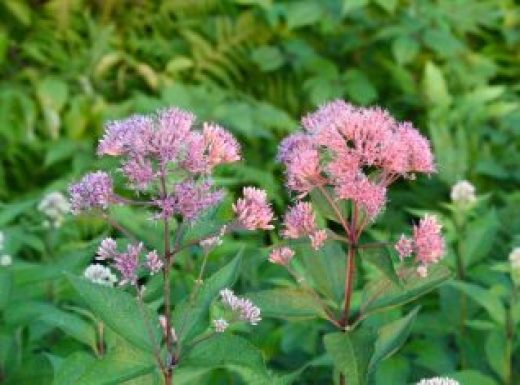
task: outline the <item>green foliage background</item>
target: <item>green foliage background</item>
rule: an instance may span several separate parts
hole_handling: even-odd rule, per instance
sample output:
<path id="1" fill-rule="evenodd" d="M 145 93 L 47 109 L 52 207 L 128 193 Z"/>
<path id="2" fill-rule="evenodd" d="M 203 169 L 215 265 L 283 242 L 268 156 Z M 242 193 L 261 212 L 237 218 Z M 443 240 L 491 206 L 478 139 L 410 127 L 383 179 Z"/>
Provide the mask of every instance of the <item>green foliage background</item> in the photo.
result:
<path id="1" fill-rule="evenodd" d="M 60 360 L 92 342 L 88 332 L 66 330 L 63 310 L 77 299 L 62 271 L 79 274 L 92 258 L 95 240 L 109 231 L 104 224 L 93 219 L 71 220 L 60 231 L 45 231 L 35 207 L 45 192 L 62 189 L 88 169 L 112 167 L 110 163 L 95 158 L 94 146 L 102 131 L 103 122 L 135 112 L 150 112 L 162 106 L 175 105 L 194 111 L 202 120 L 214 120 L 229 128 L 242 142 L 245 161 L 220 171 L 217 181 L 234 192 L 247 183 L 266 188 L 279 215 L 290 198 L 284 190 L 281 168 L 274 160 L 278 141 L 297 127 L 299 117 L 326 101 L 341 97 L 357 104 L 380 104 L 401 119 L 410 120 L 431 139 L 439 167 L 437 176 L 399 184 L 391 194 L 389 208 L 372 234 L 376 238 L 388 238 L 387 228 L 399 232 L 419 211 L 439 211 L 445 220 L 450 248 L 447 265 L 459 246 L 469 256 L 467 279 L 504 307 L 511 284 L 503 268 L 509 251 L 520 243 L 520 5 L 513 0 L 307 0 L 289 1 L 253 0 L 1 0 L 0 11 L 0 226 L 7 236 L 6 251 L 14 257 L 13 275 L 0 271 L 0 380 L 10 384 L 52 384 Z M 469 317 L 475 322 L 464 340 L 467 355 L 464 367 L 460 367 L 455 322 L 449 314 L 459 307 L 453 299 L 457 288 L 447 287 L 422 299 L 422 308 L 407 346 L 383 364 L 376 375 L 376 385 L 411 383 L 424 376 L 459 372 L 464 385 L 514 384 L 504 376 L 499 359 L 506 349 L 490 315 L 477 303 L 470 303 Z M 273 370 L 290 371 L 309 365 L 296 384 L 317 384 L 327 380 L 330 362 L 319 361 L 324 352 L 320 337 L 325 327 L 318 322 L 286 322 L 267 319 L 249 336 Z M 209 260 L 214 271 L 245 246 L 239 287 L 252 291 L 268 288 L 283 278 L 281 272 L 265 263 L 265 254 L 257 249 L 270 241 L 259 236 L 232 239 Z M 484 197 L 464 234 L 456 229 L 446 205 L 451 184 L 463 178 L 472 181 Z M 124 211 L 120 216 L 147 238 L 155 236 L 146 219 Z M 212 384 L 240 383 L 240 378 L 219 370 L 205 379 Z M 177 275 L 176 291 L 184 293 L 193 282 L 189 272 Z M 520 381 L 518 341 L 511 348 L 516 381 Z M 390 311 L 371 322 L 385 323 L 399 316 L 400 311 Z M 54 322 L 40 318 L 43 314 L 55 314 Z"/>

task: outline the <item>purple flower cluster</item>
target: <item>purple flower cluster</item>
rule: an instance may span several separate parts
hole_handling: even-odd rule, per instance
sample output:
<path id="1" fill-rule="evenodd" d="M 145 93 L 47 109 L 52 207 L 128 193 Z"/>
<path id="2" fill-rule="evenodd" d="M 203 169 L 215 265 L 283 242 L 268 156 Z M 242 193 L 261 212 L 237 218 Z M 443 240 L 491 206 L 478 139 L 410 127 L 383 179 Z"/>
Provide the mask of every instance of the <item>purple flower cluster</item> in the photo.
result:
<path id="1" fill-rule="evenodd" d="M 154 218 L 168 218 L 174 215 L 179 215 L 190 221 L 197 219 L 201 213 L 221 201 L 224 192 L 214 190 L 210 177 L 213 170 L 216 166 L 241 160 L 239 144 L 232 134 L 214 123 L 203 123 L 202 129 L 194 129 L 195 115 L 177 108 L 168 108 L 151 115 L 134 115 L 126 119 L 109 122 L 106 126 L 104 135 L 98 146 L 98 156 L 116 156 L 121 158 L 121 171 L 128 181 L 131 188 L 137 191 L 145 191 L 151 194 L 153 205 L 160 211 Z M 93 208 L 106 209 L 109 203 L 121 201 L 113 194 L 111 178 L 104 171 L 86 175 L 82 181 L 71 186 L 70 191 L 73 212 L 78 213 Z M 170 180 L 175 175 L 175 182 L 172 187 Z"/>
<path id="2" fill-rule="evenodd" d="M 71 209 L 72 213 L 77 214 L 95 208 L 106 209 L 113 198 L 113 185 L 110 177 L 106 172 L 99 171 L 86 174 L 81 181 L 70 186 L 69 191 L 71 203 Z"/>
<path id="3" fill-rule="evenodd" d="M 106 238 L 101 241 L 98 249 L 96 259 L 110 261 L 115 269 L 121 274 L 120 285 L 130 284 L 136 286 L 138 269 L 142 267 L 149 271 L 151 275 L 158 273 L 163 268 L 163 260 L 158 256 L 157 251 L 153 250 L 147 253 L 142 263 L 141 256 L 144 251 L 144 247 L 142 243 L 133 244 L 129 244 L 126 250 L 122 252 L 118 251 L 116 241 L 111 238 Z"/>

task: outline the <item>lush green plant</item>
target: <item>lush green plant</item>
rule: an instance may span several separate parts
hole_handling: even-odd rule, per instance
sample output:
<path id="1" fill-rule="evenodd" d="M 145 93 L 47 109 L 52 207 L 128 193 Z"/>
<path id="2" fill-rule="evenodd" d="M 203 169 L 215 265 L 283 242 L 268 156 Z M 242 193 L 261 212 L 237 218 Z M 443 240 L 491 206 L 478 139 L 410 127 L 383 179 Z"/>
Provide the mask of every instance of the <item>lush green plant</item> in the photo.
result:
<path id="1" fill-rule="evenodd" d="M 397 184 L 389 196 L 391 205 L 368 235 L 380 243 L 391 239 L 385 229 L 399 229 L 427 211 L 436 211 L 445 226 L 448 242 L 447 265 L 465 260 L 464 284 L 477 285 L 484 296 L 498 299 L 508 315 L 512 288 L 506 259 L 520 239 L 519 157 L 519 6 L 512 0 L 335 0 L 313 1 L 185 0 L 164 1 L 6 0 L 0 3 L 0 227 L 5 235 L 3 254 L 11 256 L 12 266 L 0 267 L 0 378 L 8 384 L 51 384 L 62 360 L 85 347 L 77 361 L 97 360 L 91 356 L 96 327 L 84 329 L 90 337 L 81 337 L 69 328 L 70 305 L 81 303 L 62 272 L 79 275 L 92 260 L 99 240 L 112 234 L 105 222 L 91 217 L 73 221 L 66 217 L 63 226 L 50 230 L 37 206 L 47 192 L 60 191 L 86 170 L 111 168 L 111 163 L 95 158 L 93 148 L 105 121 L 139 111 L 144 113 L 175 104 L 228 127 L 243 144 L 244 163 L 216 171 L 215 182 L 236 193 L 244 183 L 266 188 L 278 214 L 287 202 L 279 166 L 274 161 L 278 141 L 297 127 L 297 118 L 325 101 L 341 96 L 357 104 L 378 104 L 423 129 L 433 143 L 439 171 L 437 176 Z M 505 370 L 493 361 L 507 353 L 502 336 L 503 326 L 457 283 L 424 296 L 407 344 L 397 353 L 381 363 L 374 377 L 376 385 L 411 383 L 438 374 L 449 374 L 465 384 L 506 384 Z M 297 384 L 329 382 L 331 364 L 325 353 L 321 336 L 330 329 L 322 321 L 289 322 L 266 318 L 248 337 L 276 372 L 298 371 Z M 265 245 L 276 241 L 273 236 L 257 237 L 240 233 L 212 252 L 206 269 L 213 274 L 243 247 L 241 273 L 235 287 L 242 292 L 260 292 L 288 282 L 284 271 L 266 262 Z M 450 187 L 460 179 L 469 179 L 487 198 L 467 213 L 462 232 L 456 230 L 453 211 L 436 203 L 447 201 Z M 199 250 L 193 247 L 181 258 L 183 274 L 173 269 L 174 292 L 186 293 L 198 277 Z M 154 229 L 144 215 L 133 210 L 119 210 L 117 219 L 141 238 L 156 242 Z M 407 306 L 375 314 L 365 323 L 376 328 L 399 318 L 413 309 Z M 238 383 L 244 381 L 227 371 L 217 370 L 201 376 L 200 383 Z M 518 381 L 519 339 L 511 339 L 511 380 Z M 466 296 L 466 327 L 462 327 L 458 299 Z M 361 262 L 362 270 L 373 273 L 369 263 Z M 109 340 L 113 334 L 109 327 L 105 334 Z M 363 294 L 355 288 L 354 299 Z M 133 360 L 131 353 L 119 356 Z"/>

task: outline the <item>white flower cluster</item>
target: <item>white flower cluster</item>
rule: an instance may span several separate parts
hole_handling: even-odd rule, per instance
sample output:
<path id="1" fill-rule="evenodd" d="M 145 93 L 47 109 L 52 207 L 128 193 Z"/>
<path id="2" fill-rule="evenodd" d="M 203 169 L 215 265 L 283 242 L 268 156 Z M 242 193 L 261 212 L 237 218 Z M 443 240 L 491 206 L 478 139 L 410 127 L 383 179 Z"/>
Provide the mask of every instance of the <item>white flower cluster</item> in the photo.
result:
<path id="1" fill-rule="evenodd" d="M 0 266 L 6 267 L 11 265 L 12 263 L 12 258 L 10 255 L 6 254 L 2 254 L 0 257 Z M 1 253 L 4 249 L 5 243 L 4 245 L 5 239 L 4 233 L 0 231 L 0 251 Z"/>
<path id="2" fill-rule="evenodd" d="M 213 326 L 215 330 L 217 333 L 221 333 L 225 331 L 228 328 L 229 324 L 226 320 L 221 318 L 222 319 L 219 319 L 213 320 Z"/>
<path id="3" fill-rule="evenodd" d="M 457 381 L 449 378 L 443 377 L 434 377 L 436 378 L 424 379 L 417 383 L 417 385 L 459 385 L 461 384 Z"/>
<path id="4" fill-rule="evenodd" d="M 64 220 L 66 214 L 70 212 L 71 207 L 66 197 L 62 193 L 58 192 L 52 192 L 44 196 L 44 197 L 40 202 L 38 206 L 38 210 L 48 218 L 44 223 L 45 227 L 59 228 L 63 224 Z"/>
<path id="5" fill-rule="evenodd" d="M 223 241 L 222 242 L 222 238 L 225 234 L 227 229 L 227 225 L 225 225 L 220 229 L 219 234 L 213 237 L 207 238 L 200 241 L 200 246 L 206 250 L 207 252 L 216 247 L 221 245 Z"/>
<path id="6" fill-rule="evenodd" d="M 232 290 L 226 288 L 220 291 L 221 300 L 223 304 L 230 308 L 231 310 L 237 314 L 240 320 L 245 321 L 253 325 L 257 325 L 261 320 L 260 313 L 261 313 L 260 309 L 256 306 L 248 299 L 240 297 L 235 295 Z"/>
<path id="7" fill-rule="evenodd" d="M 84 277 L 94 283 L 106 286 L 113 286 L 117 282 L 117 278 L 108 267 L 104 266 L 100 264 L 91 264 L 85 269 L 84 273 Z"/>
<path id="8" fill-rule="evenodd" d="M 476 200 L 476 194 L 475 196 L 476 191 L 475 186 L 469 182 L 465 180 L 461 180 L 454 185 L 452 187 L 450 195 L 451 199 L 455 204 L 466 205 L 473 204 Z"/>
<path id="9" fill-rule="evenodd" d="M 509 260 L 513 269 L 520 269 L 520 247 L 516 247 L 510 252 L 509 256 Z"/>

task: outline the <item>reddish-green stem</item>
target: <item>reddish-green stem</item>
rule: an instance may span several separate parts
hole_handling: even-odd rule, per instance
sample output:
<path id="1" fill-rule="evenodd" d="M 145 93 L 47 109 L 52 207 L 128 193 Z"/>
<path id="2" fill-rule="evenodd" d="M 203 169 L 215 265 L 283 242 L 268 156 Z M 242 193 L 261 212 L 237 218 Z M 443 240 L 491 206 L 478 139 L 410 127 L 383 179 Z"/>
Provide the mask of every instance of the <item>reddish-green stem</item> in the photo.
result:
<path id="1" fill-rule="evenodd" d="M 163 288 L 164 300 L 164 315 L 166 322 L 166 347 L 168 354 L 166 365 L 166 367 L 163 374 L 165 385 L 171 385 L 173 379 L 174 349 L 174 343 L 175 343 L 172 332 L 171 313 L 171 294 L 170 275 L 172 260 L 172 255 L 170 247 L 170 235 L 169 220 L 165 217 L 163 221 L 164 239 L 164 259 L 163 278 L 164 284 Z M 161 175 L 161 195 L 163 199 L 166 198 L 167 194 L 166 179 L 164 169 Z"/>

